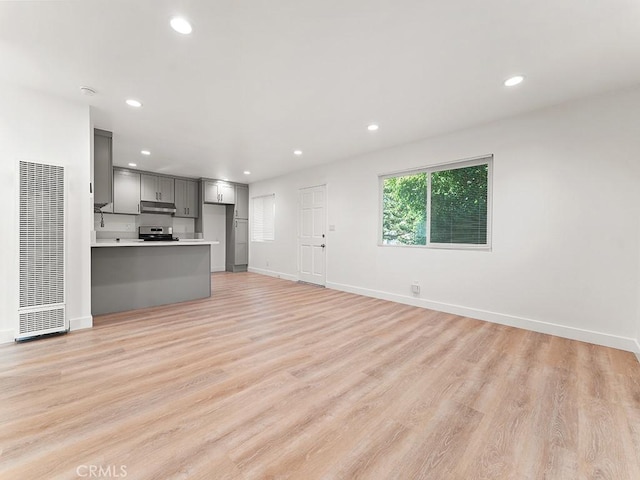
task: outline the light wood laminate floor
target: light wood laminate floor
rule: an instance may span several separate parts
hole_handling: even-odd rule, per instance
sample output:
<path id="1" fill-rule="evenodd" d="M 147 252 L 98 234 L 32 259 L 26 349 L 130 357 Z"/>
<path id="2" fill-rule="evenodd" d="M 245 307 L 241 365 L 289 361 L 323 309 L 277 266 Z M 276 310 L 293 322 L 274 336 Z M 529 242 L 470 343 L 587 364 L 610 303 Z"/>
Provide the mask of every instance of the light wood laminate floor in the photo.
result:
<path id="1" fill-rule="evenodd" d="M 128 479 L 429 479 L 585 479 L 640 480 L 640 365 L 631 353 L 413 307 L 247 273 L 213 274 L 213 296 L 209 299 L 94 318 L 95 328 L 23 344 L 0 346 L 0 478 L 18 480 L 89 478 L 90 471 Z"/>

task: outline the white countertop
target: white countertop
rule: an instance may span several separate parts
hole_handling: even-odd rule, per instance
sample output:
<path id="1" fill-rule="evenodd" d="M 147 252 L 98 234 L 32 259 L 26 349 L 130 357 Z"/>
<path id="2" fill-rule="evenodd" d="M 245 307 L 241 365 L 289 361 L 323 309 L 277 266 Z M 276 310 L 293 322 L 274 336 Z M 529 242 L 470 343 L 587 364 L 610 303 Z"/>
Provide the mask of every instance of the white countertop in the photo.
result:
<path id="1" fill-rule="evenodd" d="M 209 241 L 201 239 L 181 239 L 178 241 L 144 241 L 136 239 L 124 239 L 117 241 L 114 239 L 99 239 L 94 243 L 92 243 L 91 247 L 141 247 L 164 246 L 182 246 L 205 245 L 218 245 L 220 241 Z"/>

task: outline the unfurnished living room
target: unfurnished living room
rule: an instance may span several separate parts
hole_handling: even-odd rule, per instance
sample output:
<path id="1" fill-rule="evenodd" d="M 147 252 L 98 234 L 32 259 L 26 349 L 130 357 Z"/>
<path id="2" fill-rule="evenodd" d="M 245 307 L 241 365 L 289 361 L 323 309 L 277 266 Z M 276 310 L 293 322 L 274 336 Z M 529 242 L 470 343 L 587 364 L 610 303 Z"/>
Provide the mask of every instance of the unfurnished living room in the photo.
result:
<path id="1" fill-rule="evenodd" d="M 522 0 L 390 1 L 61 0 L 0 2 L 0 198 L 6 210 L 0 282 L 0 479 L 227 479 L 638 480 L 640 474 L 640 3 L 633 0 L 534 2 Z"/>

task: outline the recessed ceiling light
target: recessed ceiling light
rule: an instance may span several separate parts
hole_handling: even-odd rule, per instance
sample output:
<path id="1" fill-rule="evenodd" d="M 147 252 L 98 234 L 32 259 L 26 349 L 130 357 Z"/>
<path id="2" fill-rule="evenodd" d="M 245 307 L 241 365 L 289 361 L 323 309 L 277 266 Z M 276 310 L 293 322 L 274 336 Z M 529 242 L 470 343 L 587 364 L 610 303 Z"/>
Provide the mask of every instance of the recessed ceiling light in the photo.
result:
<path id="1" fill-rule="evenodd" d="M 173 17 L 170 22 L 171 27 L 177 32 L 186 35 L 192 33 L 192 27 L 190 23 L 185 19 L 181 17 Z"/>
<path id="2" fill-rule="evenodd" d="M 86 86 L 82 86 L 81 85 L 80 90 L 83 95 L 89 96 L 93 96 L 97 93 L 96 92 L 93 88 Z"/>
<path id="3" fill-rule="evenodd" d="M 511 77 L 504 81 L 504 85 L 508 87 L 516 86 L 517 85 L 521 83 L 524 79 L 525 78 L 521 75 L 517 75 Z"/>
<path id="4" fill-rule="evenodd" d="M 127 164 L 131 167 L 135 167 L 138 165 L 135 163 L 129 163 Z"/>
<path id="5" fill-rule="evenodd" d="M 379 129 L 379 126 L 376 124 L 371 124 L 366 128 L 370 131 L 375 131 Z"/>
<path id="6" fill-rule="evenodd" d="M 138 108 L 142 106 L 142 104 L 140 101 L 133 99 L 127 99 L 126 102 L 129 106 Z"/>
<path id="7" fill-rule="evenodd" d="M 294 150 L 294 155 L 301 156 L 303 152 L 300 150 Z"/>
<path id="8" fill-rule="evenodd" d="M 251 173 L 250 171 L 246 170 L 243 172 L 245 175 L 250 175 Z"/>
<path id="9" fill-rule="evenodd" d="M 152 153 L 148 150 L 141 150 L 140 154 L 148 156 Z"/>

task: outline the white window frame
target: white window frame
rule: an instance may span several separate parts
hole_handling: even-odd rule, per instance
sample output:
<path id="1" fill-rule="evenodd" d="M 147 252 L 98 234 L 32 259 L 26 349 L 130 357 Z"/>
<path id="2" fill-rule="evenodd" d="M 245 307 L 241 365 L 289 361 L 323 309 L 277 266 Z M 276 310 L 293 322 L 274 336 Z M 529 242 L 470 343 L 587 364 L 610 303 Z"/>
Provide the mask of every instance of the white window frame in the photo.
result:
<path id="1" fill-rule="evenodd" d="M 251 204 L 250 227 L 250 236 L 251 242 L 260 243 L 271 242 L 275 241 L 275 193 L 270 194 L 260 195 L 251 198 Z M 272 238 L 266 238 L 256 239 L 254 238 L 255 230 L 255 225 L 254 223 L 256 216 L 254 211 L 255 207 L 256 200 L 262 200 L 267 198 L 272 198 L 273 209 L 274 209 L 272 217 L 273 222 L 272 229 L 273 234 Z M 265 230 L 263 227 L 263 234 Z M 264 214 L 263 217 L 264 220 Z"/>
<path id="2" fill-rule="evenodd" d="M 492 251 L 492 219 L 493 203 L 492 199 L 493 187 L 493 154 L 467 159 L 443 163 L 407 170 L 393 172 L 379 175 L 379 203 L 378 226 L 378 238 L 377 245 L 381 247 L 421 248 L 438 249 L 473 250 Z M 430 241 L 431 187 L 431 173 L 439 171 L 469 167 L 487 164 L 487 244 L 434 243 Z M 427 177 L 426 228 L 426 245 L 383 244 L 383 210 L 384 180 L 395 177 L 413 175 L 427 172 Z"/>

